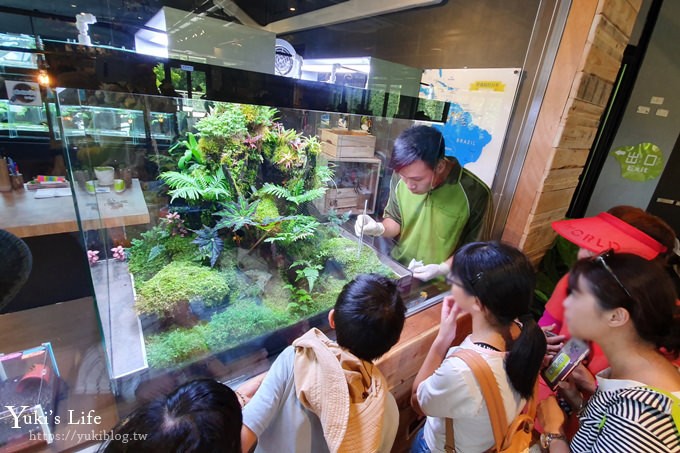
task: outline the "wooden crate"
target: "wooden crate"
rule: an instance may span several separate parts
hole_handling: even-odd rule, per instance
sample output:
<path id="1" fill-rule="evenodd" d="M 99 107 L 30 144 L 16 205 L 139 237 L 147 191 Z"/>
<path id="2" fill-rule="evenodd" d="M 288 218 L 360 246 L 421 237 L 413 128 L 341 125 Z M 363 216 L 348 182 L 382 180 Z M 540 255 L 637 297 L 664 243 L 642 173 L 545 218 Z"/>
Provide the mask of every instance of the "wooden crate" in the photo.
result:
<path id="1" fill-rule="evenodd" d="M 320 134 L 323 152 L 328 155 L 342 158 L 365 157 L 373 157 L 375 148 L 376 137 L 362 131 L 353 131 L 337 129 L 321 129 Z"/>
<path id="2" fill-rule="evenodd" d="M 331 210 L 335 210 L 339 215 L 350 211 L 354 214 L 363 213 L 364 206 L 367 202 L 367 214 L 374 214 L 381 166 L 380 158 L 339 158 L 322 153 L 318 159 L 319 165 L 327 165 L 334 170 L 334 180 L 329 185 L 324 197 L 314 201 L 321 214 L 326 214 Z"/>

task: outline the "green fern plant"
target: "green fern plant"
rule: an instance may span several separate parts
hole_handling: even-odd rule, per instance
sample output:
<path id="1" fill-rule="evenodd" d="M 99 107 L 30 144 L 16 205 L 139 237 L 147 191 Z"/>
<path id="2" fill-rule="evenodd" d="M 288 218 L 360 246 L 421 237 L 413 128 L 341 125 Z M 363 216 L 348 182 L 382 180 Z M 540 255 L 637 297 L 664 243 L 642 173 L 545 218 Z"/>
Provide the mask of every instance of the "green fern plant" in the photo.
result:
<path id="1" fill-rule="evenodd" d="M 195 169 L 190 172 L 184 172 L 170 171 L 162 173 L 159 177 L 172 189 L 169 192 L 172 201 L 178 198 L 185 199 L 190 202 L 211 201 L 226 201 L 231 197 L 226 178 L 221 168 L 218 168 L 214 174 L 210 174 L 201 169 Z"/>
<path id="2" fill-rule="evenodd" d="M 259 200 L 249 203 L 244 197 L 239 197 L 237 201 L 231 201 L 224 204 L 224 209 L 221 211 L 214 214 L 222 219 L 217 222 L 216 228 L 227 228 L 236 231 L 241 229 L 248 225 L 255 226 L 260 225 L 256 218 L 256 214 Z"/>
<path id="3" fill-rule="evenodd" d="M 323 268 L 320 264 L 315 264 L 308 260 L 299 260 L 292 263 L 289 267 L 289 269 L 294 269 L 296 273 L 296 281 L 306 280 L 308 285 L 308 290 L 310 293 L 313 291 L 315 283 L 320 276 L 320 272 Z"/>
<path id="4" fill-rule="evenodd" d="M 265 239 L 265 242 L 280 242 L 286 244 L 313 237 L 320 224 L 313 216 L 298 215 L 296 216 L 291 216 L 287 218 L 288 222 L 285 222 L 282 227 L 280 232 L 273 237 Z"/>
<path id="5" fill-rule="evenodd" d="M 260 190 L 260 193 L 266 195 L 271 195 L 284 200 L 298 206 L 306 202 L 312 201 L 321 197 L 324 195 L 327 189 L 323 187 L 312 189 L 305 191 L 303 182 L 299 181 L 292 190 L 282 186 L 266 182 Z"/>

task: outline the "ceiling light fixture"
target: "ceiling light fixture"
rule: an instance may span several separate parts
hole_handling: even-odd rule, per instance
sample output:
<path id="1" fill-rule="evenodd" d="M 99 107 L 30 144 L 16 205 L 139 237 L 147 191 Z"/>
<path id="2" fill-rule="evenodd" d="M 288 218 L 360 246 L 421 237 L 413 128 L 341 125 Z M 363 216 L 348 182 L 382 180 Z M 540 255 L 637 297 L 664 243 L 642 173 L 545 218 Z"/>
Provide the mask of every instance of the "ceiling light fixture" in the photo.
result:
<path id="1" fill-rule="evenodd" d="M 48 73 L 44 70 L 40 70 L 37 77 L 38 83 L 42 86 L 46 86 L 46 87 L 50 85 L 50 79 Z"/>

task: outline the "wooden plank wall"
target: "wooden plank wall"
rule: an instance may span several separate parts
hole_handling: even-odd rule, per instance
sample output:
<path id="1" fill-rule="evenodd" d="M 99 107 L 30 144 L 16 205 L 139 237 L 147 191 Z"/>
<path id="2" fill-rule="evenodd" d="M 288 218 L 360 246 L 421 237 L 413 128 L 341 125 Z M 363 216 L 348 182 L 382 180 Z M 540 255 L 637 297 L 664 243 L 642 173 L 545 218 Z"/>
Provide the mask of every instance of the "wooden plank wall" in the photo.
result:
<path id="1" fill-rule="evenodd" d="M 639 12 L 642 0 L 574 0 L 572 5 L 542 106 L 503 234 L 503 240 L 519 247 L 536 263 L 540 260 L 556 237 L 549 223 L 564 217 L 578 183 L 617 75 L 624 52 Z"/>

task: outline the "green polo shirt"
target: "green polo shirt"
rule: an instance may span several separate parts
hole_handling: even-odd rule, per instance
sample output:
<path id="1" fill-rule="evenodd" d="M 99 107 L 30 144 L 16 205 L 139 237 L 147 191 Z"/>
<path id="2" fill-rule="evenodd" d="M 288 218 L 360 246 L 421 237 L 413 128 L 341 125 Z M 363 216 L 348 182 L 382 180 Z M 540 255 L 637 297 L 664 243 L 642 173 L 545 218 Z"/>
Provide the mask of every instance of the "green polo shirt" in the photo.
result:
<path id="1" fill-rule="evenodd" d="M 426 194 L 412 194 L 396 172 L 392 176 L 389 199 L 383 216 L 392 219 L 400 224 L 401 229 L 398 243 L 392 251 L 393 258 L 407 266 L 412 258 L 427 264 L 440 263 L 449 258 L 458 247 L 466 243 L 486 239 L 489 233 L 492 198 L 490 191 L 484 182 L 454 161 L 454 165 L 445 181 L 439 186 Z"/>

